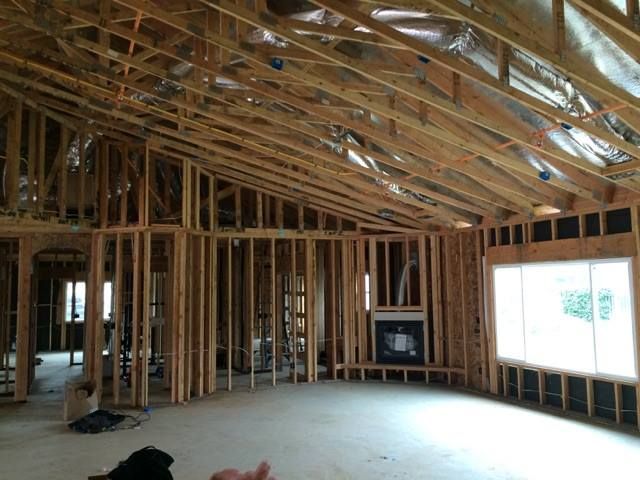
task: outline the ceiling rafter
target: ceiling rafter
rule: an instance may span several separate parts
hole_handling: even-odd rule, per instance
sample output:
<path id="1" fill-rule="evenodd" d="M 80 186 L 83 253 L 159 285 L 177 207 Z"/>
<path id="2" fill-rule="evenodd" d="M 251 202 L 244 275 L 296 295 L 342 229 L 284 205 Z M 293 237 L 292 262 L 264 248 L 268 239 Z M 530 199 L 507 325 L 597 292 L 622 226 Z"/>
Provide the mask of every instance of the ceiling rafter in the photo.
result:
<path id="1" fill-rule="evenodd" d="M 151 125 L 147 122 L 140 120 L 135 116 L 113 107 L 109 108 L 109 104 L 105 102 L 98 104 L 79 96 L 39 84 L 23 79 L 15 75 L 0 71 L 0 77 L 6 80 L 24 84 L 47 93 L 64 97 L 71 101 L 102 113 L 113 115 L 115 117 L 129 122 L 136 126 L 158 131 L 167 135 L 171 135 L 177 138 L 182 138 L 180 134 L 167 127 L 162 127 L 158 125 Z M 209 142 L 204 142 L 190 136 L 185 137 L 193 143 L 215 149 L 217 147 Z M 418 222 L 410 221 L 408 218 L 404 223 L 408 223 L 414 227 L 425 228 Z M 391 203 L 386 203 L 385 207 L 393 210 L 395 206 Z M 371 216 L 367 218 L 370 221 L 377 217 Z M 234 152 L 228 149 L 225 153 L 231 154 Z M 432 220 L 439 224 L 439 220 Z M 410 215 L 407 211 L 404 215 Z M 280 156 L 285 156 L 281 153 Z"/>
<path id="2" fill-rule="evenodd" d="M 89 41 L 82 41 L 78 40 L 79 45 L 84 46 L 86 47 L 88 43 L 88 48 L 95 50 L 97 49 L 97 47 L 94 43 L 92 47 Z M 122 82 L 126 81 L 120 77 L 113 77 L 113 80 L 121 82 Z M 163 77 L 163 73 L 166 75 L 166 70 L 165 72 L 159 72 L 158 75 L 161 79 Z M 112 51 L 112 55 L 120 57 L 119 55 Z M 130 59 L 123 59 L 123 61 L 130 61 Z M 408 188 L 416 188 L 412 186 L 409 187 L 408 185 Z M 184 78 L 183 80 L 182 78 L 181 82 L 185 82 Z M 203 88 L 203 90 L 205 90 L 206 91 L 207 90 Z M 135 88 L 135 86 L 132 87 Z"/>
<path id="3" fill-rule="evenodd" d="M 293 75 L 318 88 L 329 92 L 356 105 L 366 105 L 371 110 L 387 118 L 394 118 L 400 123 L 414 128 L 434 137 L 506 165 L 539 182 L 538 170 L 523 162 L 514 162 L 509 158 L 481 145 L 465 143 L 455 136 L 429 125 L 423 125 L 420 121 L 364 96 L 345 92 L 320 78 L 289 64 L 286 74 Z M 228 50 L 244 55 L 261 64 L 269 65 L 270 59 L 256 53 L 251 45 L 237 43 L 206 30 L 195 22 L 167 15 L 158 8 L 152 8 L 153 3 L 131 0 L 130 6 L 142 10 L 171 25 L 186 32 L 193 32 L 196 37 L 210 41 Z M 57 0 L 52 0 L 52 5 L 69 15 L 91 22 L 101 28 L 107 28 L 107 22 L 99 17 L 77 9 Z M 570 192 L 598 201 L 600 199 L 590 197 L 590 192 L 556 178 L 551 178 L 549 182 L 559 186 Z M 153 45 L 150 41 L 139 34 L 133 34 L 126 29 L 112 25 L 108 28 L 124 38 L 133 39 L 142 44 Z M 180 59 L 188 59 L 196 65 L 195 59 L 174 47 L 164 52 Z M 242 16 L 250 16 L 253 22 L 265 28 L 270 27 L 251 11 L 241 9 Z M 475 119 L 473 112 L 468 112 L 462 117 Z M 344 61 L 353 66 L 355 60 L 345 57 Z M 445 102 L 432 96 L 439 105 L 444 106 Z M 415 93 L 417 89 L 410 85 L 407 88 Z M 240 7 L 231 6 L 232 11 L 236 12 Z M 367 68 L 363 67 L 358 70 L 366 73 Z M 340 55 L 335 52 L 326 55 L 333 56 Z M 296 34 L 284 32 L 289 37 Z M 308 47 L 307 41 L 300 44 Z M 396 83 L 391 78 L 388 83 Z M 423 98 L 421 91 L 418 95 Z"/>

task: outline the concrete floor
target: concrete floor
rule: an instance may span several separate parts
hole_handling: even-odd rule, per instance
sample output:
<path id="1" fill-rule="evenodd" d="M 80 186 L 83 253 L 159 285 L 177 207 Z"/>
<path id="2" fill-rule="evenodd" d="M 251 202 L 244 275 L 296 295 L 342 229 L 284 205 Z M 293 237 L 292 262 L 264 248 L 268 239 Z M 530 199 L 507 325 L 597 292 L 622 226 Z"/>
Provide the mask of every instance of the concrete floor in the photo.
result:
<path id="1" fill-rule="evenodd" d="M 221 392 L 183 406 L 158 407 L 141 429 L 89 435 L 72 433 L 61 420 L 62 407 L 58 387 L 41 378 L 39 391 L 28 404 L 0 403 L 0 479 L 79 479 L 109 470 L 133 451 L 151 444 L 170 453 L 176 459 L 172 471 L 175 479 L 206 480 L 212 472 L 227 467 L 252 468 L 262 459 L 270 460 L 275 475 L 281 480 L 319 479 L 324 480 L 369 479 L 575 479 L 634 478 L 640 470 L 640 437 L 527 409 L 445 387 L 389 383 L 330 382 L 311 385 L 283 385 L 276 388 L 262 388 L 253 394 L 243 388 L 231 393 Z"/>

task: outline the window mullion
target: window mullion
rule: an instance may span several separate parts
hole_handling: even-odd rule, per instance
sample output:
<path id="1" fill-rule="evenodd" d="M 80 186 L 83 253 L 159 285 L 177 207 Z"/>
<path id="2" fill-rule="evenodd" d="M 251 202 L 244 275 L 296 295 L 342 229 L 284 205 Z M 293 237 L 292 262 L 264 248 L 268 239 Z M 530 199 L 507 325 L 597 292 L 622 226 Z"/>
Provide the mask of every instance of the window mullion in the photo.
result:
<path id="1" fill-rule="evenodd" d="M 596 308 L 598 308 L 598 316 L 599 314 L 599 307 L 596 303 L 596 295 L 594 295 L 593 287 L 592 270 L 592 265 L 593 265 L 590 261 L 588 264 L 590 292 L 591 293 L 592 313 L 592 317 L 591 321 L 592 327 L 592 338 L 594 361 L 594 373 L 597 374 L 598 372 L 597 349 L 596 342 L 595 328 L 596 316 Z"/>

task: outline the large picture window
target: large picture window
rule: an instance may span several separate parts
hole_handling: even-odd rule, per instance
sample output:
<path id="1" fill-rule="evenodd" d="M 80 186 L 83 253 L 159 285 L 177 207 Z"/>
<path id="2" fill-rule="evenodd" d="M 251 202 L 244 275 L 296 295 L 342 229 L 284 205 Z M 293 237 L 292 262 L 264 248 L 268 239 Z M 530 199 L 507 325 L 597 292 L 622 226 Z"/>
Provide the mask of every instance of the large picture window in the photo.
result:
<path id="1" fill-rule="evenodd" d="M 634 318 L 631 276 L 631 263 L 628 258 L 607 260 L 525 264 L 494 266 L 495 314 L 498 357 L 503 360 L 511 360 L 544 367 L 600 376 L 636 379 L 635 341 Z"/>

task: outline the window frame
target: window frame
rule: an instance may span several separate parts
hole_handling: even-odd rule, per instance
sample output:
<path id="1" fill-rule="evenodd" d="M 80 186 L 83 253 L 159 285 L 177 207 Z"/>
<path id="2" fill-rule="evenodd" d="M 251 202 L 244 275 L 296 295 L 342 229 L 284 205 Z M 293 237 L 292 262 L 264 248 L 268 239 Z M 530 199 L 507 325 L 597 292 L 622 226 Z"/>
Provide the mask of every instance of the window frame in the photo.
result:
<path id="1" fill-rule="evenodd" d="M 566 373 L 572 375 L 629 384 L 636 384 L 640 379 L 640 368 L 638 364 L 638 342 L 636 318 L 636 299 L 633 257 L 623 257 L 601 258 L 594 259 L 556 260 L 510 263 L 496 263 L 491 265 L 492 304 L 493 312 L 492 311 L 494 334 L 494 347 L 496 362 L 526 368 L 538 369 L 542 371 Z M 498 354 L 498 327 L 496 315 L 497 309 L 497 294 L 495 286 L 495 273 L 497 268 L 507 268 L 520 267 L 522 298 L 524 298 L 523 266 L 540 265 L 556 265 L 587 264 L 591 273 L 591 265 L 609 263 L 626 262 L 629 276 L 629 289 L 631 320 L 631 329 L 633 348 L 633 368 L 636 376 L 630 376 L 601 373 L 597 372 L 597 354 L 595 328 L 593 332 L 593 346 L 596 371 L 592 373 L 553 366 L 549 366 L 526 361 L 526 335 L 523 333 L 524 356 L 525 360 L 505 356 Z M 593 283 L 590 272 L 589 282 L 592 293 L 593 291 Z M 523 311 L 523 332 L 527 330 Z M 596 327 L 593 322 L 592 327 Z M 524 310 L 524 301 L 522 305 Z"/>

